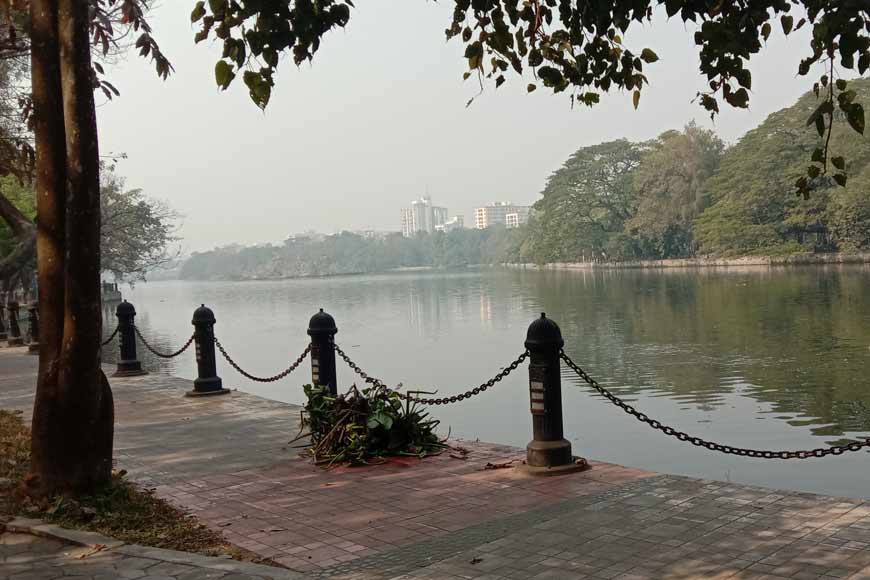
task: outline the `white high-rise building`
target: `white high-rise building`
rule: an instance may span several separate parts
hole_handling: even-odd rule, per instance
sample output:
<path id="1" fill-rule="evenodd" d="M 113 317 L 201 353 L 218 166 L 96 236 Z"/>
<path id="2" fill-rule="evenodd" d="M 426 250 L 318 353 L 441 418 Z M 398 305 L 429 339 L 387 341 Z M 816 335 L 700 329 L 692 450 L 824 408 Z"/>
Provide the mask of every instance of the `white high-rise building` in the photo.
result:
<path id="1" fill-rule="evenodd" d="M 409 208 L 402 209 L 401 214 L 402 232 L 405 237 L 411 237 L 416 234 L 422 232 L 431 233 L 435 231 L 437 226 L 442 226 L 447 220 L 448 212 L 447 208 L 432 205 L 431 199 L 428 195 L 412 202 Z"/>
<path id="2" fill-rule="evenodd" d="M 516 205 L 511 202 L 499 202 L 497 201 L 483 207 L 479 207 L 475 209 L 475 228 L 480 229 L 484 229 L 496 225 L 503 225 L 508 228 L 515 228 L 527 222 L 530 210 L 530 206 L 522 206 Z"/>

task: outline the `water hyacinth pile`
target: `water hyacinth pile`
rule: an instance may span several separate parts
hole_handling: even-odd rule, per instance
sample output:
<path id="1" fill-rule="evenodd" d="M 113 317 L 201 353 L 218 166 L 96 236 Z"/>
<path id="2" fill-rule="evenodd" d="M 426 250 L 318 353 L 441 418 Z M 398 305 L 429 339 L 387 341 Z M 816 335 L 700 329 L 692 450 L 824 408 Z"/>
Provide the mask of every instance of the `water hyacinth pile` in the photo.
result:
<path id="1" fill-rule="evenodd" d="M 338 463 L 358 465 L 382 462 L 384 457 L 401 455 L 423 457 L 434 454 L 439 454 L 450 447 L 435 432 L 439 422 L 394 391 L 381 386 L 374 386 L 360 390 L 354 385 L 347 393 L 332 397 L 324 387 L 305 385 L 304 389 L 307 399 L 303 415 L 303 429 L 310 438 L 310 444 L 307 449 L 316 464 L 329 466 Z"/>

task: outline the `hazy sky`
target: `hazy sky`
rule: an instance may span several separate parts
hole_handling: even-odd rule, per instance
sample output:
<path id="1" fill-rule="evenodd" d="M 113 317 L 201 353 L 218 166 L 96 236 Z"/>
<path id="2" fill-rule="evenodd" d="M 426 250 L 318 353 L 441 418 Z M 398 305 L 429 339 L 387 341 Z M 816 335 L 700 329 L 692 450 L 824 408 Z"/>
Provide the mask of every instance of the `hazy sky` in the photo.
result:
<path id="1" fill-rule="evenodd" d="M 709 127 L 711 121 L 692 99 L 704 83 L 697 70 L 697 50 L 692 41 L 692 29 L 660 16 L 653 25 L 629 34 L 626 42 L 638 51 L 643 45 L 654 49 L 662 60 L 644 69 L 652 83 L 644 89 L 639 111 L 632 110 L 630 94 L 612 93 L 598 107 L 571 109 L 567 96 L 525 92 L 526 81 L 514 77 L 496 91 L 490 87 L 467 109 L 464 103 L 479 90 L 475 80 L 461 81 L 464 65 L 460 43 L 443 41 L 453 1 L 401 0 L 359 0 L 347 30 L 329 33 L 313 64 L 297 68 L 286 57 L 266 113 L 253 106 L 241 81 L 222 94 L 215 86 L 213 68 L 220 44 L 194 44 L 189 16 L 194 0 L 167 0 L 151 15 L 155 36 L 177 71 L 166 83 L 157 78 L 150 63 L 133 55 L 110 71 L 123 96 L 98 107 L 102 153 L 127 153 L 118 169 L 130 186 L 167 201 L 185 217 L 181 232 L 187 250 L 201 250 L 228 243 L 281 242 L 288 234 L 311 229 L 330 233 L 342 229 L 399 230 L 400 209 L 428 190 L 434 202 L 471 219 L 472 208 L 494 200 L 534 203 L 547 176 L 579 147 L 617 138 L 646 139 L 694 119 Z M 807 50 L 805 29 L 785 39 L 778 31 L 753 66 L 753 93 L 750 111 L 725 111 L 714 126 L 729 143 L 779 108 L 790 105 L 812 82 L 795 76 L 798 60 Z"/>

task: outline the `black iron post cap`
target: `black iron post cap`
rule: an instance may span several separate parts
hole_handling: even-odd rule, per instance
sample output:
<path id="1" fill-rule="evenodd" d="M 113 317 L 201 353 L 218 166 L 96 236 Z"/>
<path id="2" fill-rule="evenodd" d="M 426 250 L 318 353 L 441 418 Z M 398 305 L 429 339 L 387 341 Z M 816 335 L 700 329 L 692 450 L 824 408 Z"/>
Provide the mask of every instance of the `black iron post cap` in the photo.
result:
<path id="1" fill-rule="evenodd" d="M 547 318 L 545 313 L 541 313 L 541 317 L 532 322 L 528 328 L 525 346 L 529 349 L 547 347 L 556 347 L 561 348 L 564 343 L 559 326 L 552 320 Z"/>
<path id="2" fill-rule="evenodd" d="M 318 313 L 311 317 L 308 330 L 307 332 L 309 336 L 320 335 L 335 335 L 338 331 L 334 318 L 329 314 L 325 312 L 321 308 Z"/>
<path id="3" fill-rule="evenodd" d="M 198 308 L 196 309 L 193 315 L 192 324 L 215 323 L 216 319 L 212 310 L 203 304 Z"/>
<path id="4" fill-rule="evenodd" d="M 116 313 L 117 317 L 131 316 L 135 316 L 136 312 L 133 304 L 128 302 L 124 300 L 117 306 Z"/>

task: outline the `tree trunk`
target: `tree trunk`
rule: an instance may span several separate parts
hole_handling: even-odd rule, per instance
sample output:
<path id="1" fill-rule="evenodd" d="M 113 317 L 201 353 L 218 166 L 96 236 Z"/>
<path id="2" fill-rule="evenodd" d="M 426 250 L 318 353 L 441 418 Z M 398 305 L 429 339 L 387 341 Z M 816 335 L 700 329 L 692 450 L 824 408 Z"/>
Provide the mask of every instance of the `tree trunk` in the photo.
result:
<path id="1" fill-rule="evenodd" d="M 99 163 L 88 32 L 88 4 L 75 0 L 31 0 L 32 52 L 32 83 L 35 114 L 38 278 L 41 323 L 40 364 L 34 413 L 30 486 L 32 493 L 42 495 L 62 492 L 87 493 L 110 481 L 113 428 L 113 407 L 111 391 L 99 363 L 101 324 L 99 277 Z"/>

